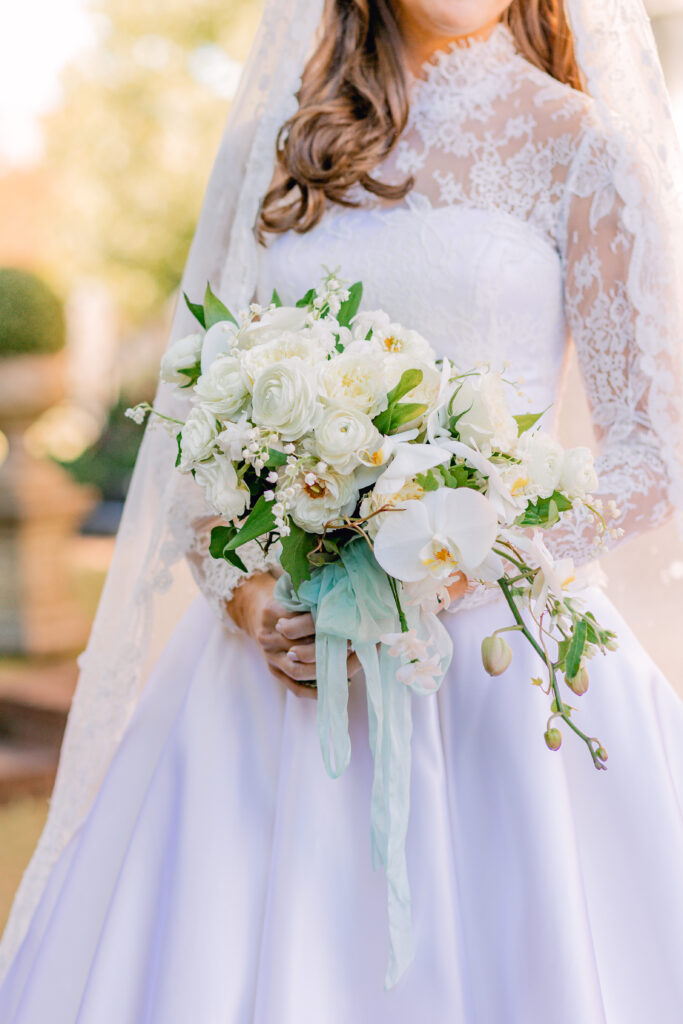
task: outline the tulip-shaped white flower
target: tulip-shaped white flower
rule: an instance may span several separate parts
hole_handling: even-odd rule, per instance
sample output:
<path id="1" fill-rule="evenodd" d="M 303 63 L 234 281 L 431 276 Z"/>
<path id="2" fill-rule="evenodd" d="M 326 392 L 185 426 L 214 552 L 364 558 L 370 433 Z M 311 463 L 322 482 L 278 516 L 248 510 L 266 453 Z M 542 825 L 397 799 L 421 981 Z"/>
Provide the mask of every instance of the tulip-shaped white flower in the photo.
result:
<path id="1" fill-rule="evenodd" d="M 405 582 L 415 582 L 430 576 L 439 579 L 447 578 L 460 571 L 474 578 L 495 574 L 499 567 L 493 564 L 492 550 L 498 531 L 498 519 L 490 503 L 478 492 L 465 488 L 442 488 L 425 495 L 420 501 L 407 501 L 401 510 L 390 513 L 382 524 L 375 539 L 374 550 L 378 562 L 388 574 Z"/>

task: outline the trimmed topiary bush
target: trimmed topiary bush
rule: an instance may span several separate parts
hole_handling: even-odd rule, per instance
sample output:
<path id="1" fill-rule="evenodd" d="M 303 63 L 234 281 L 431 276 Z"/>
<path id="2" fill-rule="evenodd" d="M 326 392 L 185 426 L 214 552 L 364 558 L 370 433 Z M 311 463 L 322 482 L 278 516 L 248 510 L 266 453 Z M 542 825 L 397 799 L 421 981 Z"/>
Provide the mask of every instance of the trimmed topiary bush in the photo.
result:
<path id="1" fill-rule="evenodd" d="M 0 356 L 49 353 L 58 351 L 64 347 L 66 338 L 66 327 L 62 303 L 50 288 L 33 273 L 14 268 L 0 268 Z"/>

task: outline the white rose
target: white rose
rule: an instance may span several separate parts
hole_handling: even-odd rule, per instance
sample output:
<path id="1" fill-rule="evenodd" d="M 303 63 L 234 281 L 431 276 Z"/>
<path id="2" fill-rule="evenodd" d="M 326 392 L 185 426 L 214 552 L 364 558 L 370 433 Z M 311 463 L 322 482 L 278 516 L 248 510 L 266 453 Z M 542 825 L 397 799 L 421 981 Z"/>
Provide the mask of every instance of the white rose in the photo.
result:
<path id="1" fill-rule="evenodd" d="M 381 436 L 367 415 L 355 408 L 329 403 L 324 407 L 319 421 L 314 431 L 316 452 L 320 457 L 340 473 L 348 473 L 361 463 L 357 453 L 369 449 L 373 450 L 381 445 Z"/>
<path id="2" fill-rule="evenodd" d="M 187 472 L 196 466 L 200 461 L 209 457 L 213 450 L 218 432 L 216 418 L 210 411 L 200 405 L 193 407 L 181 431 L 181 460 L 179 465 L 180 471 Z"/>
<path id="3" fill-rule="evenodd" d="M 294 522 L 303 529 L 312 533 L 323 533 L 326 526 L 338 523 L 340 515 L 349 515 L 354 509 L 358 498 L 358 491 L 352 475 L 342 475 L 329 468 L 323 473 L 315 472 L 315 481 L 310 481 L 310 473 L 295 481 L 292 487 L 294 493 L 288 501 L 289 510 Z"/>
<path id="4" fill-rule="evenodd" d="M 218 456 L 213 459 L 197 466 L 195 470 L 195 479 L 201 488 L 208 503 L 217 514 L 229 520 L 242 515 L 248 506 L 250 499 L 250 493 L 248 489 L 239 479 L 232 462 L 229 458 Z"/>
<path id="5" fill-rule="evenodd" d="M 194 367 L 199 362 L 202 349 L 202 335 L 197 333 L 181 338 L 169 347 L 162 357 L 160 372 L 161 379 L 168 383 L 175 384 L 188 384 L 188 377 L 180 371 Z"/>
<path id="6" fill-rule="evenodd" d="M 320 386 L 322 393 L 348 406 L 352 406 L 372 418 L 388 406 L 384 381 L 382 360 L 377 353 L 370 351 L 359 351 L 353 346 L 350 351 L 346 351 L 326 362 L 320 373 Z"/>
<path id="7" fill-rule="evenodd" d="M 598 478 L 595 470 L 593 455 L 588 448 L 579 446 L 566 451 L 563 458 L 559 484 L 560 489 L 565 492 L 570 499 L 582 499 L 596 491 L 599 485 Z"/>
<path id="8" fill-rule="evenodd" d="M 318 416 L 317 390 L 315 376 L 311 368 L 297 358 L 291 358 L 268 367 L 257 377 L 252 394 L 252 413 L 254 421 L 260 426 L 276 430 L 285 441 L 295 441 L 314 427 Z"/>
<path id="9" fill-rule="evenodd" d="M 206 374 L 214 361 L 220 356 L 230 353 L 235 346 L 238 328 L 232 321 L 219 321 L 210 327 L 205 334 L 203 344 L 201 356 L 201 368 L 202 374 Z"/>
<path id="10" fill-rule="evenodd" d="M 287 359 L 296 358 L 307 364 L 315 365 L 325 359 L 325 349 L 318 344 L 315 338 L 304 333 L 285 332 L 277 338 L 251 349 L 241 354 L 241 363 L 246 384 L 251 389 L 259 375 L 268 367 Z"/>
<path id="11" fill-rule="evenodd" d="M 526 433 L 519 439 L 518 454 L 522 457 L 523 465 L 528 481 L 523 488 L 524 493 L 529 496 L 545 498 L 550 497 L 559 484 L 564 456 L 564 451 L 561 445 L 548 434 L 542 431 L 536 431 L 532 433 Z"/>
<path id="12" fill-rule="evenodd" d="M 240 360 L 232 355 L 220 355 L 213 362 L 206 373 L 202 374 L 195 386 L 195 391 L 203 405 L 217 417 L 231 419 L 244 408 L 249 396 L 245 383 Z"/>
<path id="13" fill-rule="evenodd" d="M 511 451 L 516 446 L 518 432 L 518 426 L 509 409 L 504 384 L 497 375 L 490 373 L 465 378 L 460 384 L 451 402 L 451 412 L 455 415 L 461 414 L 457 427 L 462 442 L 478 449 L 488 457 L 493 450 Z"/>
<path id="14" fill-rule="evenodd" d="M 255 346 L 260 346 L 278 339 L 283 333 L 297 332 L 304 329 L 308 315 L 308 309 L 282 306 L 263 313 L 260 319 L 245 326 L 240 330 L 238 342 L 240 349 L 250 349 Z"/>

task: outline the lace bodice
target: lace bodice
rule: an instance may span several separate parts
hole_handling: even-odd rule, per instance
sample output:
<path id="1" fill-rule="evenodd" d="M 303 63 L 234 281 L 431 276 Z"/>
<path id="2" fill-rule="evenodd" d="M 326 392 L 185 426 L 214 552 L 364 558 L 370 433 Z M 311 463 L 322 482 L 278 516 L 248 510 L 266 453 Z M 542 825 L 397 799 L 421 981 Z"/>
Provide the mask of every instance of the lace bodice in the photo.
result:
<path id="1" fill-rule="evenodd" d="M 635 334 L 637 316 L 650 314 L 637 308 L 630 287 L 634 243 L 613 178 L 613 141 L 600 124 L 589 97 L 556 81 L 520 56 L 508 28 L 501 24 L 488 39 L 439 53 L 412 82 L 410 119 L 397 145 L 375 174 L 395 183 L 412 174 L 415 184 L 403 201 L 386 203 L 359 189 L 350 197 L 360 204 L 354 209 L 331 205 L 320 224 L 306 234 L 286 233 L 261 250 L 258 300 L 267 302 L 275 286 L 285 302 L 293 301 L 319 279 L 323 263 L 348 280 L 364 280 L 364 308 L 385 308 L 396 319 L 421 331 L 441 353 L 463 367 L 484 360 L 499 368 L 507 362 L 536 409 L 555 406 L 561 389 L 569 335 L 576 346 L 600 449 L 598 464 L 603 504 L 615 502 L 619 510 L 608 545 L 617 543 L 617 531 L 631 534 L 659 524 L 668 516 L 667 478 L 651 416 L 651 373 L 645 373 Z M 550 543 L 555 552 L 585 563 L 595 557 L 595 522 L 567 516 Z M 225 587 L 234 571 L 227 566 L 220 583 Z"/>

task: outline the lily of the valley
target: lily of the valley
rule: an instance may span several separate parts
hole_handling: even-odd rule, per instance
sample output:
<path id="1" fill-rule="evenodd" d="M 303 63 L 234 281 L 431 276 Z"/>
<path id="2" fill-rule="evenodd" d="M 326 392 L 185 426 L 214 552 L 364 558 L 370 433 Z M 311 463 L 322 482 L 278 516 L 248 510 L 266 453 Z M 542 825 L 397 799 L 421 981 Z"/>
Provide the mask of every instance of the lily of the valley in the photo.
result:
<path id="1" fill-rule="evenodd" d="M 377 560 L 388 574 L 404 582 L 414 582 L 427 578 L 446 579 L 461 571 L 473 578 L 498 578 L 502 573 L 502 562 L 491 552 L 499 530 L 497 516 L 489 501 L 478 492 L 467 488 L 441 488 L 425 495 L 422 499 L 408 501 L 382 523 L 375 539 L 374 549 Z"/>

